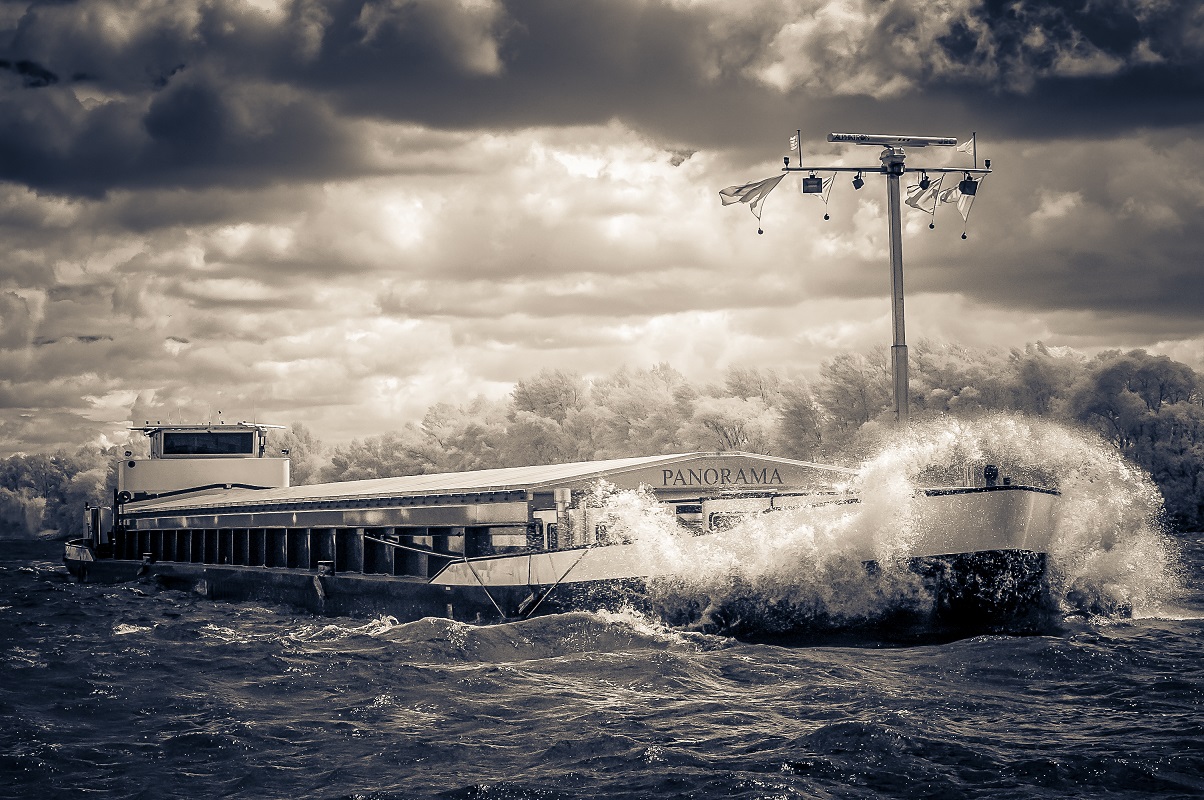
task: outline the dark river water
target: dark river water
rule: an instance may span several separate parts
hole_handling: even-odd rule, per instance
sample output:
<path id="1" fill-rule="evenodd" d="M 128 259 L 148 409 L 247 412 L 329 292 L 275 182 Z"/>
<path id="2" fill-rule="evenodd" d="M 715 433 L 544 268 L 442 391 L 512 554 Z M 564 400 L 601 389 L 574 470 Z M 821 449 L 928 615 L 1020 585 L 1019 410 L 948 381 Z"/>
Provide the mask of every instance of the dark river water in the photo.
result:
<path id="1" fill-rule="evenodd" d="M 1032 797 L 1183 797 L 1204 795 L 1204 535 L 1179 536 L 1182 587 L 1137 618 L 1066 614 L 1058 631 L 1041 636 L 988 636 L 901 647 L 866 639 L 829 647 L 764 645 L 664 628 L 632 614 L 565 614 L 479 628 L 436 618 L 412 622 L 312 617 L 282 608 L 218 603 L 145 585 L 73 585 L 58 562 L 59 545 L 0 542 L 0 796 L 16 798 L 550 798 Z"/>

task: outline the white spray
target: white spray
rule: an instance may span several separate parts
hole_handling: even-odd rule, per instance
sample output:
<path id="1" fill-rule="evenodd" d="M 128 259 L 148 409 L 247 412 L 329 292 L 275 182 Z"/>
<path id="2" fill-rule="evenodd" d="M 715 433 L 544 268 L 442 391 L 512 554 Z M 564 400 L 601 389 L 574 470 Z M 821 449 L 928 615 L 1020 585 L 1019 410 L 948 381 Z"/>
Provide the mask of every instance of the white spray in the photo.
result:
<path id="1" fill-rule="evenodd" d="M 728 534 L 696 538 L 684 533 L 650 491 L 619 491 L 602 484 L 589 500 L 609 529 L 635 541 L 661 575 L 649 588 L 666 615 L 721 628 L 757 627 L 770 633 L 795 627 L 857 624 L 909 613 L 923 614 L 934 600 L 901 558 L 914 540 L 918 488 L 961 484 L 991 463 L 1014 482 L 1060 490 L 1049 556 L 1051 591 L 1066 612 L 1143 616 L 1154 614 L 1179 591 L 1174 548 L 1160 525 L 1161 497 L 1149 477 L 1095 436 L 1048 421 L 999 413 L 971 420 L 948 417 L 917 423 L 898 433 L 861 467 L 850 487 L 858 493 L 861 503 L 756 515 Z M 879 568 L 867 572 L 862 562 L 874 560 Z"/>

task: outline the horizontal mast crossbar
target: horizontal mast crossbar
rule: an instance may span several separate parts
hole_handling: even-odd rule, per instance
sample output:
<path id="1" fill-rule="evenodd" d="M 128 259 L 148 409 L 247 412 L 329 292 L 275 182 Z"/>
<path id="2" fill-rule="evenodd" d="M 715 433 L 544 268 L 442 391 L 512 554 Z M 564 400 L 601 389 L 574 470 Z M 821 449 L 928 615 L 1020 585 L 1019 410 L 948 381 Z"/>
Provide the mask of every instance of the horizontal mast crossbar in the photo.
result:
<path id="1" fill-rule="evenodd" d="M 844 172 L 868 174 L 878 173 L 883 174 L 889 174 L 888 170 L 882 164 L 871 167 L 819 166 L 789 167 L 783 167 L 782 172 Z M 943 168 L 905 167 L 903 173 L 927 173 L 931 174 L 952 173 L 962 173 L 986 175 L 992 173 L 992 169 L 976 168 Z"/>

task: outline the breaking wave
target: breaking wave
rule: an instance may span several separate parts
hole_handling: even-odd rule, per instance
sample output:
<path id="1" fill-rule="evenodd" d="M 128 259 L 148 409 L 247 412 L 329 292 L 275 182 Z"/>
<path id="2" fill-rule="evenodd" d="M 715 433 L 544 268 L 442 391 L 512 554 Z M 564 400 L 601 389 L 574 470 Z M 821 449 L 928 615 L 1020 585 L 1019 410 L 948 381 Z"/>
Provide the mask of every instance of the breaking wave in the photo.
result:
<path id="1" fill-rule="evenodd" d="M 1041 609 L 1041 619 L 1024 616 L 999 630 L 1027 632 L 1073 614 L 1113 617 L 1158 615 L 1181 591 L 1176 550 L 1161 524 L 1162 499 L 1149 477 L 1096 436 L 1045 420 L 1001 414 L 971 420 L 946 418 L 917 423 L 886 442 L 877 455 L 864 462 L 847 488 L 857 493 L 860 503 L 754 515 L 728 533 L 697 538 L 686 535 L 650 491 L 620 491 L 601 483 L 590 500 L 607 526 L 634 540 L 659 577 L 649 581 L 648 593 L 656 611 L 670 623 L 698 630 L 748 636 L 864 628 L 896 633 L 924 628 L 940 601 L 927 577 L 905 558 L 918 535 L 917 508 L 922 487 L 968 485 L 990 463 L 1014 483 L 1060 490 L 1042 594 L 1057 607 Z M 997 591 L 1001 596 L 1021 589 L 1005 571 L 1017 564 L 999 562 Z"/>

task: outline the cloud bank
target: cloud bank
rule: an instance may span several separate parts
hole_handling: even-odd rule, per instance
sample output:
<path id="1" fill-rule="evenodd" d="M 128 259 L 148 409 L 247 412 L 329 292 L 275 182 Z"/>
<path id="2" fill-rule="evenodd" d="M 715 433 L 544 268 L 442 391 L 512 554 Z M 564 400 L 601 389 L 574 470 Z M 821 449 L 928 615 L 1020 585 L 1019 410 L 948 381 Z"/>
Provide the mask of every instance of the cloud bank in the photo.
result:
<path id="1" fill-rule="evenodd" d="M 839 0 L 832 2 L 521 2 L 406 0 L 371 2 L 146 2 L 0 3 L 0 413 L 0 449 L 29 451 L 116 437 L 126 419 L 224 417 L 307 422 L 329 439 L 368 435 L 418 417 L 429 404 L 499 394 L 545 366 L 598 374 L 665 361 L 696 377 L 738 363 L 813 371 L 836 352 L 885 344 L 890 336 L 883 190 L 875 180 L 857 192 L 841 177 L 827 208 L 786 180 L 765 204 L 762 237 L 745 209 L 719 207 L 717 189 L 774 174 L 793 131 L 802 128 L 807 163 L 875 163 L 876 151 L 825 144 L 831 129 L 977 135 L 995 169 L 977 200 L 967 242 L 955 214 L 909 217 L 905 239 L 910 333 L 1011 348 L 1036 339 L 1087 349 L 1146 346 L 1204 368 L 1200 226 L 1204 219 L 1204 12 L 1190 4 L 1145 1 L 1088 3 Z M 951 154 L 915 152 L 911 164 L 961 164 Z"/>

